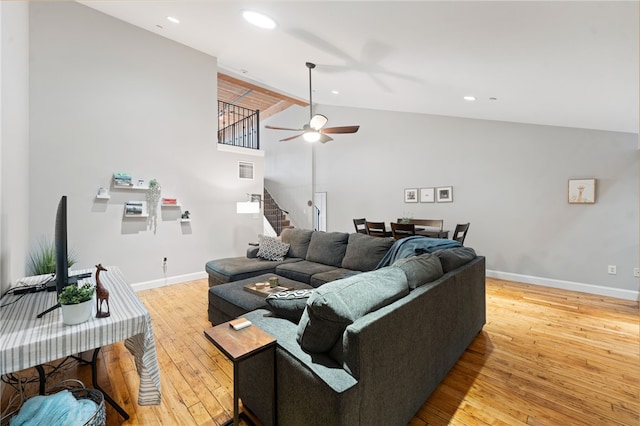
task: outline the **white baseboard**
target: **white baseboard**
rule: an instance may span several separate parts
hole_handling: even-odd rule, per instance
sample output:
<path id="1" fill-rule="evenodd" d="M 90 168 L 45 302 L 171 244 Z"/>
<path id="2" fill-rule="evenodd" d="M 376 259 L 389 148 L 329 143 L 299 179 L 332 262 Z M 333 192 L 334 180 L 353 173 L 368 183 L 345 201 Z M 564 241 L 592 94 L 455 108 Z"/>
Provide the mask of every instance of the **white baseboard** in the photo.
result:
<path id="1" fill-rule="evenodd" d="M 635 301 L 639 300 L 640 292 L 638 291 L 619 289 L 589 284 L 560 280 L 525 275 L 491 270 L 486 270 L 486 277 L 544 286 L 561 289 L 581 292 L 606 296 Z"/>
<path id="2" fill-rule="evenodd" d="M 176 276 L 171 277 L 167 277 L 157 280 L 135 283 L 131 285 L 134 291 L 138 291 L 162 287 L 181 283 L 191 281 L 207 278 L 207 273 L 204 271 L 200 272 Z"/>

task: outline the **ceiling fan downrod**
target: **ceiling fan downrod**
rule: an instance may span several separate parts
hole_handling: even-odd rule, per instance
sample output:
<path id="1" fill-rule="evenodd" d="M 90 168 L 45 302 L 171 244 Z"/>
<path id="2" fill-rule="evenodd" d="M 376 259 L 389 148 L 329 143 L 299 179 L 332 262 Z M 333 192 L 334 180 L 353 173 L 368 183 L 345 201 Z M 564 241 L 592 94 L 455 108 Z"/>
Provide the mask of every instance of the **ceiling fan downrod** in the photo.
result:
<path id="1" fill-rule="evenodd" d="M 312 110 L 313 106 L 312 101 L 312 79 L 311 72 L 316 66 L 316 65 L 310 62 L 306 62 L 305 64 L 306 66 L 309 70 L 309 97 L 310 117 L 310 122 L 313 116 Z"/>

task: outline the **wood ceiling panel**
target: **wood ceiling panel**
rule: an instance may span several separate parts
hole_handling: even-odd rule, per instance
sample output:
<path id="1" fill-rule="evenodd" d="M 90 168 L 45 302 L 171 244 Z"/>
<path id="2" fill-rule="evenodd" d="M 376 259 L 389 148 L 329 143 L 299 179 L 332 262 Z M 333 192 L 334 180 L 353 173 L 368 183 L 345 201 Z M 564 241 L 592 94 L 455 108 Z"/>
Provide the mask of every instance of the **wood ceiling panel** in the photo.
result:
<path id="1" fill-rule="evenodd" d="M 279 93 L 273 90 L 262 87 L 225 74 L 218 73 L 218 100 L 242 107 L 260 111 L 261 118 L 266 118 L 284 110 L 293 105 L 298 105 L 304 107 L 308 106 L 307 102 Z"/>

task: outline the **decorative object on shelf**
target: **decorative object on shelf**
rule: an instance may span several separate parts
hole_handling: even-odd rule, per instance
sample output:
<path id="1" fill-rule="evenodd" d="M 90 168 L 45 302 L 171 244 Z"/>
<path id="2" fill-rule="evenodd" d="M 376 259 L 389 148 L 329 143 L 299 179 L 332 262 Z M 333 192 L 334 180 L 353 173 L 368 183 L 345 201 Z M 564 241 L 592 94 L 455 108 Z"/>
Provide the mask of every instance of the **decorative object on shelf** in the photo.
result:
<path id="1" fill-rule="evenodd" d="M 588 179 L 568 179 L 568 203 L 573 204 L 595 204 L 596 186 L 596 178 L 590 178 Z"/>
<path id="2" fill-rule="evenodd" d="M 107 189 L 103 187 L 100 187 L 96 196 L 96 198 L 101 199 L 109 199 L 110 197 L 110 196 Z"/>
<path id="3" fill-rule="evenodd" d="M 92 300 L 95 289 L 89 282 L 81 286 L 73 285 L 67 285 L 57 298 L 62 310 L 63 323 L 69 325 L 73 325 L 82 323 L 86 321 L 90 318 L 92 310 Z"/>
<path id="4" fill-rule="evenodd" d="M 147 217 L 148 215 L 146 211 L 146 203 L 141 201 L 128 201 L 125 205 L 125 216 L 130 217 Z"/>
<path id="5" fill-rule="evenodd" d="M 436 190 L 436 200 L 438 203 L 451 202 L 453 201 L 452 188 L 451 186 L 447 187 L 438 187 Z"/>
<path id="6" fill-rule="evenodd" d="M 164 197 L 163 199 L 162 197 L 162 205 L 165 206 L 177 206 L 179 205 L 176 198 L 168 198 Z"/>
<path id="7" fill-rule="evenodd" d="M 181 219 L 186 220 L 190 220 L 190 213 L 188 210 L 183 213 L 182 212 Z"/>
<path id="8" fill-rule="evenodd" d="M 420 188 L 420 203 L 434 203 L 435 201 L 435 188 L 431 187 L 429 188 Z"/>
<path id="9" fill-rule="evenodd" d="M 161 194 L 161 186 L 156 178 L 149 181 L 149 189 L 147 193 L 147 203 L 149 218 L 149 229 L 152 229 L 155 235 L 157 228 L 157 209 Z"/>
<path id="10" fill-rule="evenodd" d="M 100 277 L 100 273 L 103 271 L 107 272 L 107 269 L 100 264 L 96 265 L 96 271 L 95 275 L 97 298 L 96 296 L 97 309 L 96 318 L 104 318 L 110 316 L 109 297 L 109 292 L 104 286 L 101 282 Z M 102 313 L 103 302 L 106 302 L 107 311 Z"/>
<path id="11" fill-rule="evenodd" d="M 132 187 L 133 185 L 132 177 L 129 173 L 121 172 L 114 172 L 113 179 L 114 188 L 115 187 Z"/>
<path id="12" fill-rule="evenodd" d="M 418 193 L 417 195 L 418 190 L 415 188 L 404 189 L 404 202 L 407 203 L 417 203 L 418 201 Z"/>

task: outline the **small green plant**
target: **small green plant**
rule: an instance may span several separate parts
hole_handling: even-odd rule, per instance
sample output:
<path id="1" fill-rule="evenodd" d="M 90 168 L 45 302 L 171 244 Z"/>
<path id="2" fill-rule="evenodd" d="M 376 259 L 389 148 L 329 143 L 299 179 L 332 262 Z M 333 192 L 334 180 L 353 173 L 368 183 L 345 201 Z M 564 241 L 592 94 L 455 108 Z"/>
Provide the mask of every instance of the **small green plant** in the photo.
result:
<path id="1" fill-rule="evenodd" d="M 60 304 L 65 305 L 77 304 L 91 300 L 95 292 L 95 288 L 90 283 L 86 283 L 79 287 L 76 285 L 70 285 L 64 288 L 64 289 L 60 294 L 58 300 Z"/>
<path id="2" fill-rule="evenodd" d="M 55 273 L 55 266 L 56 254 L 54 244 L 46 238 L 43 238 L 38 245 L 29 255 L 28 263 L 27 265 L 30 275 L 42 275 Z M 67 256 L 69 268 L 76 263 L 74 252 L 69 252 Z"/>

